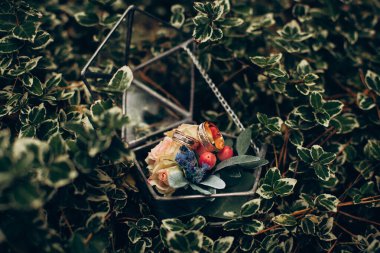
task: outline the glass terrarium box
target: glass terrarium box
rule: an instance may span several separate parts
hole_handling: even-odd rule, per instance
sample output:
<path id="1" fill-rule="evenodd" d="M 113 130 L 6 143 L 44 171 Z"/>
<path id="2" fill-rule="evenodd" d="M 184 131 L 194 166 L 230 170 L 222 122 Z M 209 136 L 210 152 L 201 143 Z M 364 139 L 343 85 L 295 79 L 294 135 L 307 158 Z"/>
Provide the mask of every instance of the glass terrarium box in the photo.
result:
<path id="1" fill-rule="evenodd" d="M 161 218 L 178 217 L 196 213 L 201 215 L 219 218 L 228 218 L 239 210 L 241 205 L 252 197 L 255 192 L 262 168 L 252 170 L 236 169 L 233 174 L 220 172 L 218 176 L 226 182 L 226 188 L 202 193 L 189 187 L 180 188 L 170 195 L 161 194 L 157 189 L 148 182 L 149 174 L 147 167 L 146 158 L 151 149 L 155 147 L 164 137 L 166 132 L 185 124 L 199 124 L 203 122 L 194 122 L 194 103 L 201 105 L 211 100 L 211 96 L 215 96 L 213 100 L 223 102 L 218 108 L 222 110 L 226 108 L 227 116 L 237 117 L 204 71 L 197 60 L 196 53 L 196 45 L 191 38 L 191 34 L 187 34 L 164 21 L 131 5 L 123 14 L 119 20 L 106 36 L 82 71 L 82 77 L 92 96 L 96 96 L 102 86 L 106 85 L 118 68 L 127 65 L 131 68 L 134 78 L 130 87 L 118 97 L 117 101 L 129 119 L 129 123 L 125 125 L 121 133 L 123 139 L 134 153 L 135 157 L 135 167 L 134 171 L 138 189 L 151 206 L 152 212 Z M 225 143 L 233 146 L 236 138 L 231 134 L 223 133 Z M 199 85 L 210 86 L 209 93 L 194 95 Z M 223 131 L 223 126 L 217 126 Z"/>

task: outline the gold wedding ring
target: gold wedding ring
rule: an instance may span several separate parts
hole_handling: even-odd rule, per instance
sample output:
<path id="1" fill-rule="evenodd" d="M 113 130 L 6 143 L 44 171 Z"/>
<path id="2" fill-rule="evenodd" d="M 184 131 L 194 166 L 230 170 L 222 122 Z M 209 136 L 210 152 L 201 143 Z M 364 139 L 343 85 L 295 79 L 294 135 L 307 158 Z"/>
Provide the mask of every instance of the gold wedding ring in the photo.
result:
<path id="1" fill-rule="evenodd" d="M 176 129 L 175 131 L 174 129 L 172 140 L 182 145 L 184 145 L 190 149 L 195 150 L 199 145 L 200 144 L 199 141 L 192 137 L 188 135 L 187 135 L 180 131 Z"/>
<path id="2" fill-rule="evenodd" d="M 207 151 L 211 152 L 220 150 L 224 148 L 224 140 L 222 135 L 216 125 L 210 122 L 206 121 L 206 122 L 201 123 L 198 128 L 198 136 L 200 140 L 200 142 Z"/>

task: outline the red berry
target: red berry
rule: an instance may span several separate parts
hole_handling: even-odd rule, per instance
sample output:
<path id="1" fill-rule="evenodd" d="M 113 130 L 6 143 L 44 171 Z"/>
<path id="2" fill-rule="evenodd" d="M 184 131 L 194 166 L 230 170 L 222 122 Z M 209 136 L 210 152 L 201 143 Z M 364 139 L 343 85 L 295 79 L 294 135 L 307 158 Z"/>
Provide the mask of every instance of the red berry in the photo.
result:
<path id="1" fill-rule="evenodd" d="M 196 152 L 199 156 L 203 154 L 204 152 L 208 152 L 207 151 L 203 145 L 198 145 L 197 149 L 195 150 Z"/>
<path id="2" fill-rule="evenodd" d="M 204 152 L 204 153 L 200 155 L 199 159 L 199 163 L 201 167 L 202 166 L 205 164 L 209 165 L 210 169 L 214 167 L 216 163 L 216 157 L 213 153 L 209 152 Z"/>
<path id="3" fill-rule="evenodd" d="M 233 156 L 233 151 L 231 147 L 229 146 L 224 146 L 224 148 L 217 153 L 217 155 L 218 159 L 222 161 L 230 158 Z"/>

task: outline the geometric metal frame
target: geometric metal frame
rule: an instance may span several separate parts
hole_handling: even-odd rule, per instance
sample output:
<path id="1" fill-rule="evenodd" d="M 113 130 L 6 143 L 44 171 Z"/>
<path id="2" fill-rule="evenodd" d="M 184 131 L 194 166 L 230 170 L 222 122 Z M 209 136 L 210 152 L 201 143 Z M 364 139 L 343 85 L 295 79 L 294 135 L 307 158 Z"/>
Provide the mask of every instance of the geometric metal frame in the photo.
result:
<path id="1" fill-rule="evenodd" d="M 125 64 L 128 64 L 129 51 L 132 33 L 132 26 L 135 12 L 138 12 L 155 20 L 180 32 L 183 32 L 169 23 L 151 14 L 132 5 L 124 12 L 119 20 L 115 24 L 81 71 L 81 76 L 92 97 L 96 96 L 86 78 L 103 77 L 110 77 L 110 74 L 95 73 L 88 70 L 90 66 L 101 50 L 108 41 L 113 32 L 119 27 L 125 19 L 127 23 L 126 50 Z M 139 174 L 154 201 L 176 201 L 217 198 L 238 197 L 251 197 L 255 194 L 258 184 L 261 172 L 261 168 L 258 168 L 253 172 L 255 180 L 252 189 L 242 192 L 218 193 L 207 195 L 199 194 L 175 196 L 165 196 L 159 195 L 147 181 L 146 175 L 138 162 L 136 162 L 136 167 Z M 183 123 L 193 122 L 194 87 L 195 85 L 195 72 L 194 63 L 191 66 L 191 78 L 190 111 L 179 111 L 185 116 L 184 120 L 175 123 L 162 130 L 153 133 L 145 138 L 140 139 L 136 142 L 128 143 L 135 153 L 149 145 L 153 145 L 151 141 L 144 145 L 140 145 L 153 136 L 157 136 L 164 131 L 171 129 Z M 195 45 L 191 36 L 185 38 L 184 42 L 166 51 L 139 65 L 132 69 L 133 72 L 137 71 L 142 68 L 154 62 L 179 50 L 184 49 L 187 45 L 192 44 L 194 51 Z M 158 99 L 163 103 L 177 110 L 182 109 L 172 104 L 167 99 L 157 94 L 143 83 L 135 79 L 133 83 Z M 126 92 L 123 95 L 123 113 L 126 113 Z M 260 150 L 260 156 L 264 158 L 266 150 L 266 146 L 263 146 Z M 122 133 L 122 137 L 126 142 L 126 128 L 123 128 Z"/>
<path id="2" fill-rule="evenodd" d="M 129 52 L 132 35 L 132 29 L 135 12 L 141 13 L 166 26 L 176 30 L 182 34 L 183 32 L 169 23 L 151 14 L 132 5 L 128 8 L 126 10 L 98 47 L 81 71 L 81 78 L 84 82 L 92 97 L 96 97 L 93 90 L 86 78 L 106 77 L 111 78 L 112 74 L 97 73 L 90 71 L 89 68 L 102 49 L 109 40 L 111 36 L 122 23 L 124 21 L 126 21 L 127 27 L 126 41 L 125 64 L 127 64 L 129 59 Z M 131 82 L 138 88 L 143 90 L 151 95 L 170 108 L 177 112 L 184 117 L 184 119 L 141 138 L 131 141 L 126 139 L 126 127 L 123 127 L 122 132 L 122 139 L 132 148 L 139 145 L 150 138 L 159 134 L 164 131 L 172 129 L 183 123 L 187 123 L 192 121 L 193 112 L 195 77 L 194 64 L 191 64 L 191 74 L 190 101 L 189 111 L 184 110 L 156 92 L 145 84 L 135 79 Z M 160 54 L 133 68 L 131 72 L 135 72 L 165 57 L 170 55 L 179 50 L 183 50 L 183 47 L 193 42 L 192 36 L 189 36 L 186 41 Z M 122 106 L 124 115 L 126 112 L 126 92 L 124 92 L 122 101 L 124 102 Z"/>

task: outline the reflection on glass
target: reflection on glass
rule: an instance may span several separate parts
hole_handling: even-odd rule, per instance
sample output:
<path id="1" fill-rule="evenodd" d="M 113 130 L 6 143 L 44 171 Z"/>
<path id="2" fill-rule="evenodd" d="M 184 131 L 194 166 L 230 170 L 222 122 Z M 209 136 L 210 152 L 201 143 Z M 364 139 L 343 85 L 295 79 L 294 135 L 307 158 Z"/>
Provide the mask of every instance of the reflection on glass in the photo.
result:
<path id="1" fill-rule="evenodd" d="M 126 103 L 126 113 L 131 121 L 127 125 L 127 129 L 126 133 L 127 141 L 133 141 L 149 134 L 153 132 L 158 131 L 164 129 L 183 118 L 180 114 L 172 110 L 166 105 L 150 94 L 136 86 L 132 85 L 128 90 L 127 94 Z"/>

